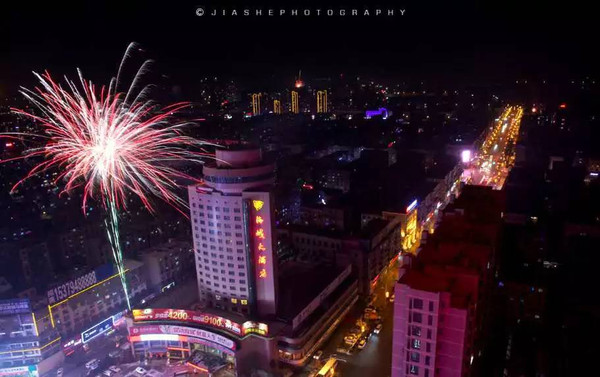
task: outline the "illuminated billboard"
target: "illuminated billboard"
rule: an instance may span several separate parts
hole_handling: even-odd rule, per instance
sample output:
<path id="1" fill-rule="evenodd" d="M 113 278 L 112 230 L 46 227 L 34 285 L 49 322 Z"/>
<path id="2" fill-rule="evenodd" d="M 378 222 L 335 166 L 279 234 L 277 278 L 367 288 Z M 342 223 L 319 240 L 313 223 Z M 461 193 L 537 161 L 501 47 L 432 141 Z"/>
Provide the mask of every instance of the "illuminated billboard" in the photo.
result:
<path id="1" fill-rule="evenodd" d="M 254 306 L 257 310 L 260 316 L 266 316 L 276 313 L 277 305 L 276 301 L 277 297 L 276 292 L 276 265 L 272 227 L 270 192 L 245 192 L 243 194 L 247 219 L 249 241 L 248 246 L 248 256 L 251 260 L 251 268 L 255 271 L 249 271 L 250 274 L 254 273 Z"/>
<path id="2" fill-rule="evenodd" d="M 109 330 L 113 327 L 113 318 L 112 316 L 107 319 L 97 324 L 81 333 L 81 338 L 83 343 L 87 342 L 99 335 L 103 334 Z"/>
<path id="3" fill-rule="evenodd" d="M 146 309 L 142 310 L 138 309 L 134 309 L 132 312 L 134 321 L 156 321 L 169 320 L 192 323 L 218 328 L 239 336 L 243 335 L 241 325 L 228 319 L 218 316 L 206 313 L 186 310 L 164 309 Z"/>
<path id="4" fill-rule="evenodd" d="M 241 324 L 225 318 L 211 314 L 197 311 L 182 310 L 174 309 L 134 309 L 132 313 L 134 321 L 138 322 L 151 321 L 169 321 L 191 323 L 211 327 L 222 330 L 237 336 L 244 336 L 248 334 L 268 335 L 268 325 L 261 323 L 247 321 Z"/>
<path id="5" fill-rule="evenodd" d="M 463 150 L 461 153 L 461 161 L 464 163 L 468 163 L 470 162 L 472 158 L 472 154 L 471 150 Z"/>
<path id="6" fill-rule="evenodd" d="M 30 303 L 29 299 L 9 299 L 7 300 L 0 300 L 0 316 L 20 314 L 31 313 Z"/>
<path id="7" fill-rule="evenodd" d="M 64 300 L 89 287 L 110 277 L 113 273 L 113 268 L 112 264 L 106 264 L 99 267 L 94 270 L 76 278 L 61 284 L 47 291 L 48 304 L 51 305 Z"/>
<path id="8" fill-rule="evenodd" d="M 192 338 L 205 340 L 224 347 L 230 350 L 236 350 L 236 343 L 232 340 L 226 337 L 206 330 L 184 326 L 168 325 L 149 325 L 147 326 L 134 326 L 129 329 L 130 339 L 133 341 L 161 341 L 159 340 L 193 342 Z"/>
<path id="9" fill-rule="evenodd" d="M 27 366 L 22 366 L 14 367 L 0 368 L 0 376 L 24 377 L 35 377 L 39 376 L 38 370 L 36 365 L 31 365 Z"/>

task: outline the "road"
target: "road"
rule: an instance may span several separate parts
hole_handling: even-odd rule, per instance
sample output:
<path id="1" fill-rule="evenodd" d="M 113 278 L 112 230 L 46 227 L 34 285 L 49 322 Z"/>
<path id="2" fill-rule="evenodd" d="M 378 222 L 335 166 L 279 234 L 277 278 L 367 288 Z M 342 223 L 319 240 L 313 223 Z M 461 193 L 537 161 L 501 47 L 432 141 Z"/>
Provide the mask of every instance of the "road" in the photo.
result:
<path id="1" fill-rule="evenodd" d="M 523 108 L 518 106 L 507 106 L 488 132 L 480 149 L 476 154 L 470 166 L 465 172 L 470 184 L 491 186 L 497 189 L 501 189 L 512 166 L 513 166 L 515 157 L 515 146 L 518 138 L 520 125 L 523 112 Z"/>
<path id="2" fill-rule="evenodd" d="M 362 316 L 367 303 L 359 300 L 355 306 L 346 316 L 338 328 L 322 347 L 323 355 L 319 361 L 313 361 L 301 372 L 294 376 L 305 377 L 309 375 L 311 371 L 316 371 L 334 354 L 341 360 L 337 368 L 337 375 L 343 377 L 361 377 L 365 376 L 378 377 L 386 377 L 391 375 L 392 336 L 393 324 L 393 304 L 384 296 L 387 290 L 391 295 L 391 288 L 397 279 L 398 261 L 397 260 L 380 275 L 379 284 L 374 290 L 374 296 L 371 301 L 376 308 L 378 313 L 382 318 L 382 328 L 379 334 L 372 334 L 363 350 L 354 347 L 350 355 L 342 354 L 337 351 L 338 347 L 343 343 L 344 337 Z M 367 321 L 371 328 L 375 327 L 375 321 Z"/>

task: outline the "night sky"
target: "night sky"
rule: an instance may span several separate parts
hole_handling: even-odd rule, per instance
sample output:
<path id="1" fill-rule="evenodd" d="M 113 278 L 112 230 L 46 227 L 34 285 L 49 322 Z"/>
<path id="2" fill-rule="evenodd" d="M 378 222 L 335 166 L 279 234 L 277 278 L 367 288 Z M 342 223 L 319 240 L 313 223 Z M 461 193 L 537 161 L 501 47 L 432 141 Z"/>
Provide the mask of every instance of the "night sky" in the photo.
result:
<path id="1" fill-rule="evenodd" d="M 19 85 L 31 86 L 34 82 L 31 71 L 49 69 L 54 75 L 73 74 L 78 66 L 93 80 L 105 82 L 115 72 L 122 53 L 130 41 L 137 41 L 145 48 L 147 57 L 157 60 L 156 70 L 183 86 L 205 75 L 224 75 L 239 79 L 249 85 L 260 85 L 269 81 L 291 81 L 300 68 L 308 78 L 341 73 L 407 79 L 442 80 L 446 82 L 468 81 L 479 84 L 518 78 L 569 78 L 596 73 L 599 65 L 594 49 L 593 12 L 573 5 L 554 5 L 539 1 L 524 5 L 517 1 L 488 2 L 414 1 L 379 3 L 384 7 L 405 8 L 407 15 L 391 17 L 245 17 L 196 17 L 196 5 L 223 7 L 224 2 L 139 1 L 116 2 L 91 2 L 75 5 L 47 1 L 37 5 L 27 1 L 12 1 L 1 27 L 7 29 L 1 34 L 9 41 L 0 52 L 0 94 L 12 94 Z M 321 7 L 352 6 L 375 8 L 375 2 L 365 1 L 359 2 L 317 2 Z M 287 2 L 260 2 L 265 9 L 269 6 L 292 8 Z M 297 1 L 301 8 L 315 6 L 306 1 Z M 257 6 L 256 2 L 246 1 L 237 6 Z"/>

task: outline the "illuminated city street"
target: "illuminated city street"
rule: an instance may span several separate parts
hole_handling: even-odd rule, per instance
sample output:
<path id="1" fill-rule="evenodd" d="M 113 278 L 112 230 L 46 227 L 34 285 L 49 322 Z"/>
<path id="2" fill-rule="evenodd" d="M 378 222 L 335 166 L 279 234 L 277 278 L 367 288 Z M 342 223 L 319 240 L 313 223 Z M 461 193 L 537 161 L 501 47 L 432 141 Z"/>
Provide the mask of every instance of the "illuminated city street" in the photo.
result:
<path id="1" fill-rule="evenodd" d="M 501 189 L 511 168 L 514 164 L 516 152 L 515 148 L 518 138 L 521 121 L 523 114 L 523 108 L 519 106 L 508 106 L 494 122 L 491 128 L 486 131 L 486 135 L 480 149 L 476 151 L 473 159 L 464 174 L 468 183 L 491 186 L 497 189 Z"/>

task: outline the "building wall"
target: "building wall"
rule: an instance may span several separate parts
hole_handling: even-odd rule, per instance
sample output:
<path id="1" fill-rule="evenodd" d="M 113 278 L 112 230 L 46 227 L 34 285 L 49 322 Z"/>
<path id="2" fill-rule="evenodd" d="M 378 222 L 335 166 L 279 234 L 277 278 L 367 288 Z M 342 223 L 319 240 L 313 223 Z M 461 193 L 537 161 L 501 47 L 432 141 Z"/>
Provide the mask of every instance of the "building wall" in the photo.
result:
<path id="1" fill-rule="evenodd" d="M 126 300 L 119 276 L 115 274 L 103 283 L 60 302 L 50 306 L 51 318 L 56 328 L 63 337 L 67 338 L 81 332 L 126 308 Z M 140 262 L 126 261 L 126 267 L 131 269 L 126 273 L 128 284 L 129 297 L 133 305 L 148 288 L 144 271 Z M 47 322 L 45 315 L 42 319 Z"/>
<path id="2" fill-rule="evenodd" d="M 396 284 L 394 310 L 394 320 L 392 358 L 392 377 L 416 376 L 425 377 L 459 377 L 463 375 L 463 357 L 467 332 L 467 310 L 450 307 L 450 294 L 446 293 L 431 292 L 413 289 L 404 284 Z"/>
<path id="3" fill-rule="evenodd" d="M 189 196 L 196 262 L 197 278 L 201 303 L 210 306 L 214 306 L 229 310 L 245 313 L 249 312 L 248 304 L 250 284 L 249 267 L 245 249 L 246 241 L 241 196 L 223 196 L 219 193 L 207 192 L 190 187 Z M 233 298 L 238 303 L 232 303 Z"/>

